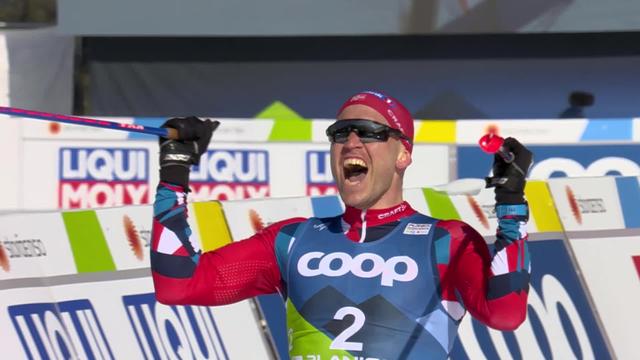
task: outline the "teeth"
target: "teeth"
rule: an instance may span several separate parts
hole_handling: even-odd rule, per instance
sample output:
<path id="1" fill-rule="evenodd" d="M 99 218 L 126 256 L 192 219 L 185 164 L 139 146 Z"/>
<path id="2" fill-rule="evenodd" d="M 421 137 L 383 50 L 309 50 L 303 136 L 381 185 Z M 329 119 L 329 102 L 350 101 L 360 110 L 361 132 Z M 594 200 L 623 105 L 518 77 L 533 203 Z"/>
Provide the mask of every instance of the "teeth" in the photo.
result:
<path id="1" fill-rule="evenodd" d="M 355 158 L 349 158 L 344 161 L 344 166 L 358 166 L 362 167 L 367 168 L 366 164 L 363 160 Z"/>

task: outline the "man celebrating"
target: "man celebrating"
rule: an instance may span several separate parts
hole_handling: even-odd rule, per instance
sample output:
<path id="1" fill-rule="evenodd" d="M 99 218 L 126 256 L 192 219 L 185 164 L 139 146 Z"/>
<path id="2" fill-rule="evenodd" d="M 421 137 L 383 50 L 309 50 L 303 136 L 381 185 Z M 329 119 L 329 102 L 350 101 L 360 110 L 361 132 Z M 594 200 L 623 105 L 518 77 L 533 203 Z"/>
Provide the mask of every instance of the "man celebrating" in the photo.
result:
<path id="1" fill-rule="evenodd" d="M 218 123 L 192 117 L 168 120 L 164 126 L 177 129 L 181 141 L 161 139 L 160 182 L 155 200 L 151 264 L 157 299 L 164 304 L 219 305 L 236 302 L 253 296 L 278 292 L 286 302 L 290 355 L 292 359 L 320 358 L 327 359 L 446 359 L 452 347 L 459 324 L 466 311 L 486 325 L 501 330 L 514 330 L 526 317 L 530 265 L 524 226 L 528 217 L 528 208 L 524 198 L 525 175 L 533 155 L 514 138 L 505 139 L 504 147 L 515 155 L 514 163 L 506 163 L 497 155 L 494 160 L 493 176 L 487 183 L 496 186 L 496 211 L 499 223 L 494 254 L 490 254 L 484 239 L 470 226 L 458 220 L 438 220 L 416 212 L 402 197 L 403 174 L 412 161 L 413 120 L 407 109 L 395 99 L 377 92 L 365 91 L 352 97 L 340 108 L 336 122 L 326 129 L 331 145 L 331 169 L 346 209 L 343 215 L 330 218 L 293 218 L 274 223 L 249 238 L 203 254 L 195 241 L 190 241 L 191 232 L 186 220 L 186 196 L 190 165 L 198 163 Z M 427 172 L 429 164 L 419 164 Z"/>

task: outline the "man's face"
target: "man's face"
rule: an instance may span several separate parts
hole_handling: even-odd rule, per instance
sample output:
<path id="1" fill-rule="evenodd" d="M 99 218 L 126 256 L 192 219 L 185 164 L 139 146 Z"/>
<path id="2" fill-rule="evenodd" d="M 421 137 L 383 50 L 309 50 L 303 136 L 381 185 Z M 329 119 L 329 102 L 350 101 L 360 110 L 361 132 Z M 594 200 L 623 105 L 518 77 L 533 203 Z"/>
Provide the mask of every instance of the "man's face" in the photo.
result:
<path id="1" fill-rule="evenodd" d="M 346 143 L 332 143 L 331 148 L 331 169 L 343 202 L 347 205 L 361 209 L 390 207 L 396 205 L 401 199 L 402 184 L 401 180 L 402 172 L 410 162 L 410 156 L 398 139 L 391 137 L 385 142 L 373 142 L 363 143 L 355 133 L 351 132 Z M 385 125 L 389 125 L 384 117 L 373 109 L 367 106 L 358 104 L 349 106 L 338 115 L 338 121 L 346 119 L 365 119 L 374 121 Z"/>

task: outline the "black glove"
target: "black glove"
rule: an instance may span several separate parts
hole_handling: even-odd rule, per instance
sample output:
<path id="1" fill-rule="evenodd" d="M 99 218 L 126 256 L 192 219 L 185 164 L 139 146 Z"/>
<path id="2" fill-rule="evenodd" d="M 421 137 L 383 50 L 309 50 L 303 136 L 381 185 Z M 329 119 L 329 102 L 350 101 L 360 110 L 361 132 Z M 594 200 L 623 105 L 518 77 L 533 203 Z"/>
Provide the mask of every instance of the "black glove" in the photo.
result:
<path id="1" fill-rule="evenodd" d="M 525 203 L 524 196 L 525 179 L 528 171 L 532 163 L 533 155 L 529 150 L 514 138 L 509 137 L 504 140 L 502 147 L 507 153 L 512 153 L 515 157 L 513 161 L 508 164 L 497 152 L 494 156 L 493 171 L 493 177 L 486 177 L 486 188 L 495 187 L 495 196 L 496 204 L 521 204 Z"/>
<path id="2" fill-rule="evenodd" d="M 186 189 L 188 185 L 190 166 L 199 163 L 201 155 L 206 151 L 213 133 L 220 123 L 218 121 L 202 120 L 194 116 L 183 118 L 172 118 L 166 121 L 161 127 L 177 129 L 179 140 L 174 140 L 160 137 L 159 141 L 160 149 L 160 181 L 167 182 L 173 184 L 180 185 Z"/>

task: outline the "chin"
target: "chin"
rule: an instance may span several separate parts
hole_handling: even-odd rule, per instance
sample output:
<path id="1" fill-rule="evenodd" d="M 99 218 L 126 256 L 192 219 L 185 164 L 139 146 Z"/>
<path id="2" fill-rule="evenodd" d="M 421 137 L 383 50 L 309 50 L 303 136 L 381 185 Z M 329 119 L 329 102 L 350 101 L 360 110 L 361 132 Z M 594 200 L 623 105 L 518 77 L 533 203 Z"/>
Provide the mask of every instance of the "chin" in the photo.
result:
<path id="1" fill-rule="evenodd" d="M 362 194 L 354 193 L 347 193 L 341 192 L 340 195 L 343 202 L 346 206 L 348 206 L 359 209 L 365 209 L 371 206 L 371 200 Z"/>
<path id="2" fill-rule="evenodd" d="M 357 194 L 350 193 L 340 192 L 340 196 L 344 204 L 347 206 L 358 208 L 362 208 L 361 205 L 365 202 L 361 198 L 357 196 Z"/>

